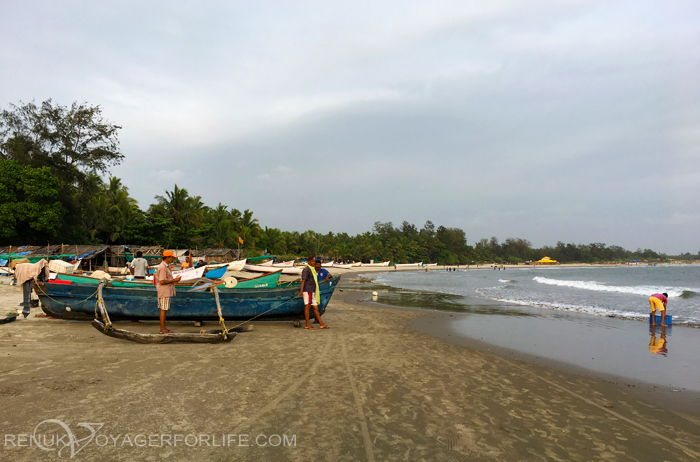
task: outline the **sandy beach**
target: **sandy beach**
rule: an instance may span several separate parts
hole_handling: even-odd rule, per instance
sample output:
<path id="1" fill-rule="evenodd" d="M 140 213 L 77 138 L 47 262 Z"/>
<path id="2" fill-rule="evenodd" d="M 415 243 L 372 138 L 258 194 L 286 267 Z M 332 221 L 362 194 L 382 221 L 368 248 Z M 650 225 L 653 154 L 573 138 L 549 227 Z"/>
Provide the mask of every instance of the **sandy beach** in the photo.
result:
<path id="1" fill-rule="evenodd" d="M 674 411 L 610 382 L 523 361 L 417 331 L 412 325 L 431 322 L 430 312 L 380 307 L 367 302 L 368 294 L 347 275 L 336 292 L 323 319 L 333 328 L 326 331 L 294 328 L 290 322 L 255 323 L 254 331 L 240 334 L 232 343 L 216 345 L 142 345 L 105 337 L 84 322 L 70 322 L 34 316 L 42 311 L 35 307 L 30 318 L 0 326 L 0 404 L 3 439 L 0 460 L 58 460 L 57 453 L 28 445 L 21 435 L 31 434 L 40 422 L 53 418 L 65 423 L 78 438 L 91 434 L 78 423 L 102 423 L 93 440 L 83 443 L 76 460 L 307 460 L 408 460 L 412 461 L 525 460 L 696 460 L 700 459 L 700 417 Z M 22 297 L 19 287 L 0 286 L 1 306 L 14 309 Z M 158 324 L 142 322 L 121 324 L 134 331 L 155 332 Z M 199 331 L 189 323 L 170 323 L 176 332 Z M 40 433 L 66 432 L 56 424 L 44 423 Z M 70 457 L 70 447 L 60 455 Z"/>

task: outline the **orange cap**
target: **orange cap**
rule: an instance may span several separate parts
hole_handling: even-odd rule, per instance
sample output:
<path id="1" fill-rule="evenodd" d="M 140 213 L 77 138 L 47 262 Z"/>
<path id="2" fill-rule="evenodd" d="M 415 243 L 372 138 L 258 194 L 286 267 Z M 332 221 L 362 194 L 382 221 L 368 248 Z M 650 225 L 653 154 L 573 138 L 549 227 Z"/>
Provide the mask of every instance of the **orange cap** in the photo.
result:
<path id="1" fill-rule="evenodd" d="M 175 257 L 175 256 L 172 251 L 168 250 L 165 250 L 163 253 L 163 257 Z"/>

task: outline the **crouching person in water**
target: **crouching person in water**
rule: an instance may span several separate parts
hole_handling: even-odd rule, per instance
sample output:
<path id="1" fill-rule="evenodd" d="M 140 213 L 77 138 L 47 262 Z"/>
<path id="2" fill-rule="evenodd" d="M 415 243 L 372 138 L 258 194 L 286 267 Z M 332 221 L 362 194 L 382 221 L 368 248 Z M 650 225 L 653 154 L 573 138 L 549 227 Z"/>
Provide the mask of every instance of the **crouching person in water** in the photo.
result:
<path id="1" fill-rule="evenodd" d="M 314 267 L 316 259 L 315 256 L 309 256 L 307 263 L 302 272 L 301 279 L 301 286 L 299 296 L 303 297 L 306 324 L 305 329 L 315 329 L 315 327 L 310 326 L 309 319 L 309 311 L 311 305 L 313 307 L 314 315 L 321 328 L 322 329 L 331 327 L 323 323 L 319 314 L 318 307 L 318 301 L 320 300 L 320 296 L 316 271 Z"/>
<path id="2" fill-rule="evenodd" d="M 665 325 L 666 311 L 668 293 L 658 294 L 658 293 L 652 295 L 649 300 L 651 307 L 651 324 L 656 326 L 655 319 L 655 313 L 658 308 L 661 316 L 661 325 Z"/>

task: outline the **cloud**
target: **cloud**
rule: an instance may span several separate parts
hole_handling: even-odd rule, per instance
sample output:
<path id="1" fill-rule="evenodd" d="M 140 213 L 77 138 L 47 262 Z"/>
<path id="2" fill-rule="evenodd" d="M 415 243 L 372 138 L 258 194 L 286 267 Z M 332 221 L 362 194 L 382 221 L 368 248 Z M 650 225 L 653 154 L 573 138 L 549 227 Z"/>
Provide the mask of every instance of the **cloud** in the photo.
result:
<path id="1" fill-rule="evenodd" d="M 0 102 L 50 98 L 64 105 L 79 100 L 101 105 L 105 116 L 119 125 L 124 164 L 113 169 L 142 204 L 177 181 L 211 205 L 221 202 L 239 209 L 251 208 L 263 224 L 285 229 L 360 232 L 370 229 L 375 220 L 422 224 L 427 220 L 464 228 L 471 240 L 489 236 L 527 238 L 537 245 L 593 240 L 671 252 L 694 250 L 700 244 L 693 228 L 700 191 L 700 90 L 694 77 L 700 72 L 700 3 L 684 2 L 572 0 L 496 1 L 483 3 L 440 1 L 374 2 L 336 3 L 263 1 L 244 6 L 234 3 L 125 2 L 115 6 L 78 0 L 66 4 L 6 2 L 0 12 L 14 19 L 1 30 Z M 310 177 L 317 181 L 316 214 L 299 214 L 297 189 Z M 152 183 L 144 181 L 133 172 L 154 172 Z M 668 217 L 662 227 L 653 220 L 657 216 Z"/>
<path id="2" fill-rule="evenodd" d="M 174 181 L 178 180 L 184 177 L 184 173 L 180 170 L 162 170 L 155 172 L 155 176 L 159 179 L 163 180 Z"/>

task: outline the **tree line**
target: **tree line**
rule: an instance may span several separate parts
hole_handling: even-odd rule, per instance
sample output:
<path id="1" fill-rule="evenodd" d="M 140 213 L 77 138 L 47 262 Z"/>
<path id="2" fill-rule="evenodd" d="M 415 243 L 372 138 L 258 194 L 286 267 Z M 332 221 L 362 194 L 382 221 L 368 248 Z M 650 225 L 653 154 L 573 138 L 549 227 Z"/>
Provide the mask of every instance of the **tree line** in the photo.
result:
<path id="1" fill-rule="evenodd" d="M 495 237 L 468 244 L 466 233 L 462 229 L 438 226 L 429 220 L 420 228 L 406 221 L 396 227 L 390 222 L 376 222 L 371 231 L 351 236 L 346 233 L 293 232 L 261 226 L 250 210 L 240 210 L 221 203 L 214 207 L 205 205 L 201 198 L 176 185 L 143 211 L 118 177 L 103 179 L 110 167 L 123 162 L 117 135 L 121 127 L 104 119 L 99 106 L 74 103 L 68 108 L 48 100 L 38 105 L 34 103 L 11 105 L 0 113 L 0 235 L 0 243 L 44 245 L 48 243 L 158 245 L 167 248 L 237 247 L 240 241 L 247 256 L 259 255 L 262 251 L 290 258 L 310 254 L 325 255 L 338 260 L 410 262 L 435 262 L 452 265 L 486 261 L 515 263 L 538 260 L 546 255 L 563 263 L 663 259 L 667 256 L 648 249 L 629 251 L 621 247 L 597 243 L 585 245 L 559 242 L 553 247 L 533 248 L 528 239 L 508 238 L 502 243 Z"/>

